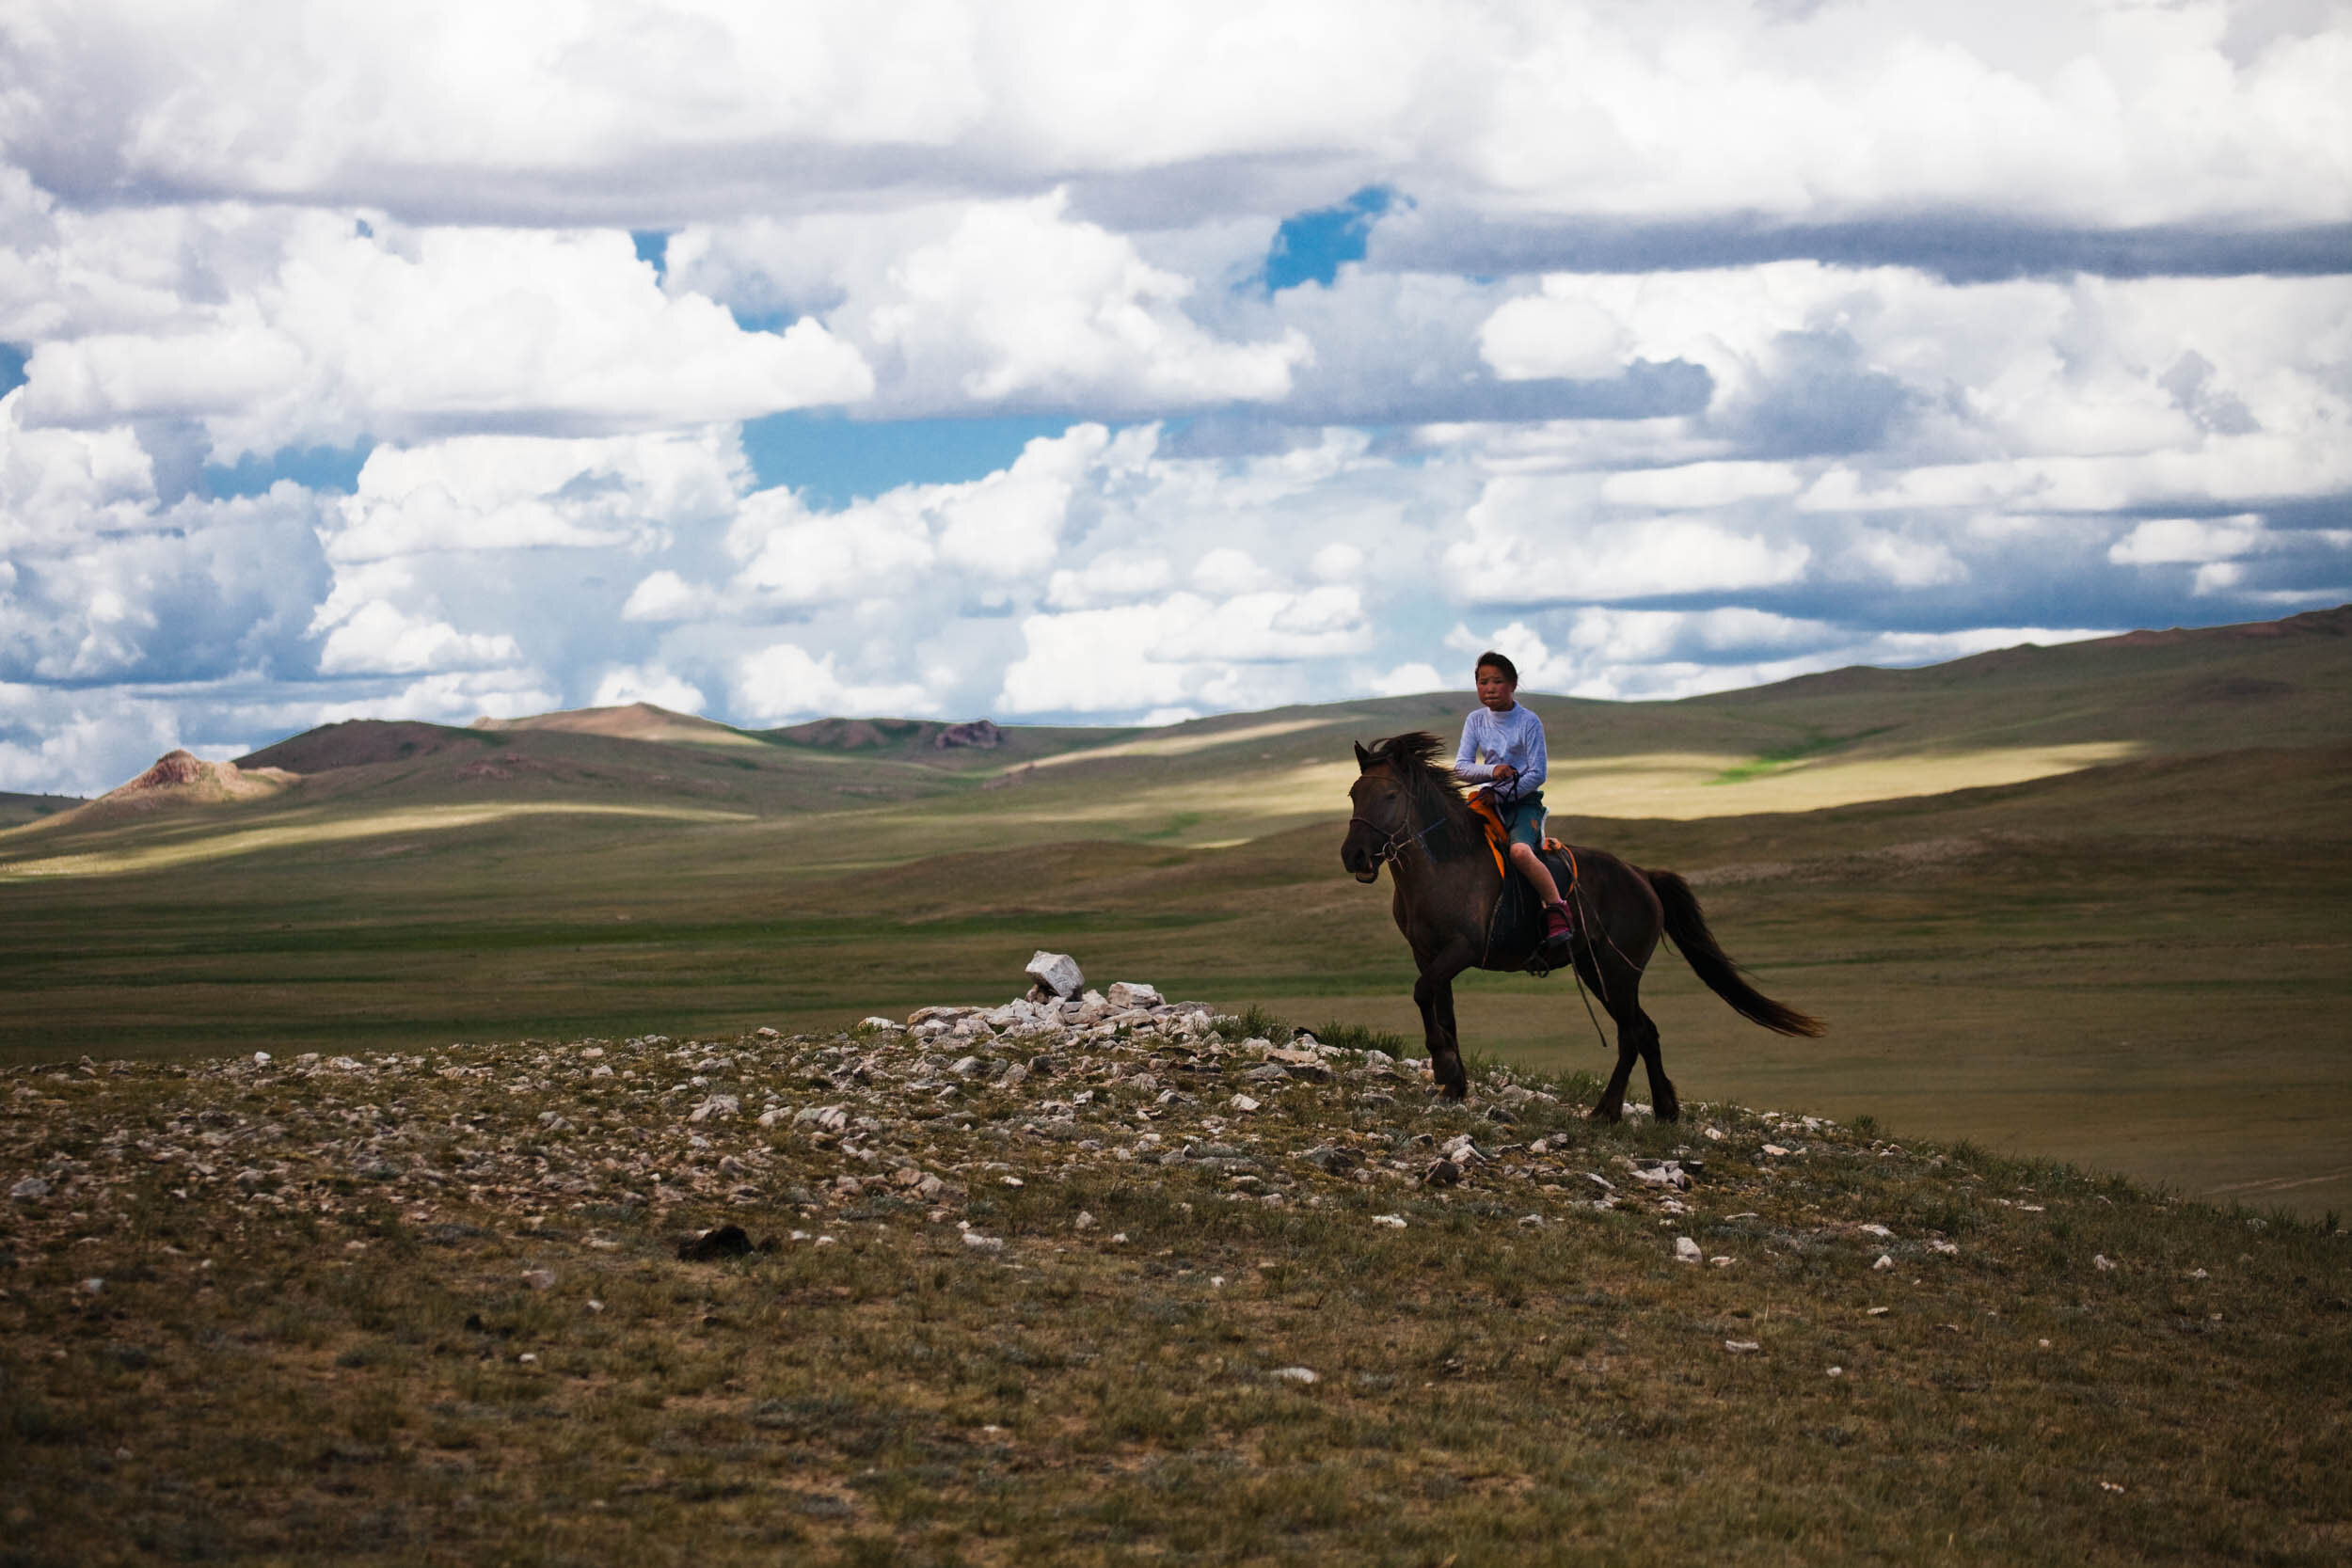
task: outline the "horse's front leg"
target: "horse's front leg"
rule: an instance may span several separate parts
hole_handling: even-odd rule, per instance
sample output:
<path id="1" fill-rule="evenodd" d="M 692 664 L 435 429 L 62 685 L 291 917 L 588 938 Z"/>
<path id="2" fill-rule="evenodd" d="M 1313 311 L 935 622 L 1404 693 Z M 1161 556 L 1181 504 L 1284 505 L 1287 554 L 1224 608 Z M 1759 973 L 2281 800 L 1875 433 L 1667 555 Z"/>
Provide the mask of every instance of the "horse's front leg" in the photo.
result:
<path id="1" fill-rule="evenodd" d="M 1423 963 L 1413 992 L 1423 1020 L 1425 1044 L 1438 1085 L 1448 1098 L 1458 1101 L 1466 1097 L 1469 1085 L 1460 1055 L 1452 989 L 1453 978 L 1470 965 L 1468 950 L 1450 946 Z"/>

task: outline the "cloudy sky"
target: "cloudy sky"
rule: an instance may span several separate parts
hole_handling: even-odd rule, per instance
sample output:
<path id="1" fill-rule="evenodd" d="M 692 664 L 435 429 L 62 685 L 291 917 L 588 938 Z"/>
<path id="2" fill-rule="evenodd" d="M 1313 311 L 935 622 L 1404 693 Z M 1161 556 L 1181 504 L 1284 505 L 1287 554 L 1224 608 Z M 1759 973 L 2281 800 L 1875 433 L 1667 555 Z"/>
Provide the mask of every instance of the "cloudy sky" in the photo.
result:
<path id="1" fill-rule="evenodd" d="M 1516 654 L 1532 687 L 1599 696 L 1683 695 L 1857 661 L 1907 663 L 2128 626 L 2258 619 L 2352 598 L 2352 10 L 2329 0 L 1493 3 L 557 3 L 521 7 L 12 0 L 0 38 L 0 789 L 95 792 L 179 743 L 221 757 L 334 718 L 470 719 L 643 699 L 753 726 L 839 712 L 1123 722 L 1450 686 L 1486 643 Z"/>

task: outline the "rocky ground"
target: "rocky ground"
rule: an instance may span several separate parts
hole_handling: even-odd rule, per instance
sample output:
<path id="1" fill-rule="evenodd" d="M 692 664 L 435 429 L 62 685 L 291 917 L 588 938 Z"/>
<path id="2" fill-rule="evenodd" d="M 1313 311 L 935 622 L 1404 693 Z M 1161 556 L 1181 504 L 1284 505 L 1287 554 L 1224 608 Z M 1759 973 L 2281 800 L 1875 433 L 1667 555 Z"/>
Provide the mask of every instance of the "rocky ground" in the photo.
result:
<path id="1" fill-rule="evenodd" d="M 901 1022 L 872 1017 L 842 1036 L 675 1041 L 665 1037 L 451 1047 L 432 1054 L 235 1059 L 176 1067 L 79 1066 L 13 1074 L 0 1140 L 18 1237 L 36 1247 L 107 1207 L 118 1190 L 159 1180 L 178 1200 L 220 1198 L 253 1211 L 340 1212 L 359 1200 L 394 1203 L 413 1225 L 496 1211 L 529 1221 L 618 1209 L 708 1229 L 735 1223 L 764 1247 L 834 1242 L 774 1218 L 870 1217 L 872 1205 L 957 1227 L 974 1249 L 1003 1247 L 965 1217 L 972 1191 L 1131 1167 L 1178 1167 L 1216 1177 L 1224 1202 L 1315 1208 L 1408 1193 L 1475 1195 L 1517 1205 L 1524 1227 L 1621 1207 L 1667 1218 L 1694 1213 L 1689 1196 L 1712 1161 L 1763 1174 L 1828 1139 L 1846 1148 L 1858 1141 L 1823 1119 L 1724 1110 L 1692 1126 L 1670 1156 L 1599 1155 L 1582 1139 L 1521 1135 L 1531 1107 L 1557 1120 L 1563 1097 L 1496 1068 L 1482 1073 L 1476 1105 L 1458 1110 L 1432 1098 L 1425 1065 L 1284 1029 L 1279 1042 L 1200 1002 L 1165 1002 L 1150 986 L 1120 984 L 1069 999 L 1020 997 L 998 1007 L 925 1006 Z M 126 1078 L 184 1085 L 180 1105 L 159 1118 L 99 1126 L 57 1112 L 99 1109 Z M 1886 1257 L 1951 1253 L 1951 1241 L 1875 1227 Z M 1875 1155 L 1899 1156 L 1898 1145 L 1861 1139 Z"/>
<path id="2" fill-rule="evenodd" d="M 1123 983 L 1088 990 L 1033 992 L 994 1007 L 932 1006 L 833 1036 L 459 1044 L 428 1053 L 17 1068 L 0 1085 L 0 1468 L 10 1476 L 0 1562 L 198 1560 L 771 1560 L 780 1548 L 849 1561 L 1538 1560 L 1597 1553 L 1628 1560 L 2330 1560 L 2352 1544 L 2343 1452 L 2352 1284 L 2336 1230 L 2181 1204 L 2079 1172 L 1891 1141 L 1868 1125 L 1697 1103 L 1679 1125 L 1585 1121 L 1596 1086 L 1479 1066 L 1468 1105 L 1440 1101 L 1393 1040 L 1327 1038 Z"/>

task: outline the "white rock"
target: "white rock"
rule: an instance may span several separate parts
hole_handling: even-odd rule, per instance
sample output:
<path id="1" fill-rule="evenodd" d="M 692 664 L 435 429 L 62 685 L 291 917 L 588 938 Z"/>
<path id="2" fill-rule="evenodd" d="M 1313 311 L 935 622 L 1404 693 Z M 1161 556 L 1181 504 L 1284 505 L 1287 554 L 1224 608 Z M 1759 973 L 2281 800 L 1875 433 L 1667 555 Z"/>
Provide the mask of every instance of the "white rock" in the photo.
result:
<path id="1" fill-rule="evenodd" d="M 1082 1211 L 1073 1222 L 1074 1229 L 1085 1230 L 1094 1228 L 1098 1222 L 1090 1212 Z"/>
<path id="2" fill-rule="evenodd" d="M 1759 1352 L 1761 1347 L 1758 1341 L 1726 1339 L 1724 1344 L 1726 1351 L 1735 1354 L 1754 1354 Z"/>
<path id="3" fill-rule="evenodd" d="M 976 1231 L 962 1231 L 962 1241 L 967 1248 L 977 1251 L 991 1253 L 1002 1253 L 1005 1244 L 1003 1239 L 985 1236 Z"/>
<path id="4" fill-rule="evenodd" d="M 545 1291 L 553 1288 L 557 1281 L 557 1277 L 553 1271 L 546 1269 L 525 1270 L 520 1275 L 521 1280 L 532 1291 Z"/>
<path id="5" fill-rule="evenodd" d="M 1676 1238 L 1675 1250 L 1676 1259 L 1679 1262 L 1696 1264 L 1703 1260 L 1703 1250 L 1693 1239 L 1684 1236 Z"/>
<path id="6" fill-rule="evenodd" d="M 1403 1216 L 1396 1214 L 1379 1214 L 1372 1217 L 1372 1223 L 1378 1226 L 1395 1228 L 1406 1228 L 1407 1223 Z"/>
<path id="7" fill-rule="evenodd" d="M 1151 1007 L 1164 1005 L 1162 994 L 1152 986 L 1141 982 L 1112 982 L 1106 992 L 1107 1001 L 1115 1007 Z"/>
<path id="8" fill-rule="evenodd" d="M 1956 1256 L 1959 1251 L 1957 1244 L 1948 1241 L 1931 1239 L 1928 1243 L 1931 1252 L 1946 1256 Z"/>
<path id="9" fill-rule="evenodd" d="M 969 1077 L 974 1076 L 984 1070 L 985 1063 L 976 1055 L 967 1055 L 956 1060 L 948 1069 L 959 1077 Z"/>
<path id="10" fill-rule="evenodd" d="M 1083 973 L 1076 961 L 1068 955 L 1038 950 L 1026 967 L 1025 973 L 1041 987 L 1062 999 L 1077 998 L 1086 988 Z"/>
<path id="11" fill-rule="evenodd" d="M 725 1095 L 714 1095 L 695 1105 L 689 1115 L 689 1121 L 697 1122 L 717 1119 L 731 1119 L 740 1112 L 739 1097 Z"/>
<path id="12" fill-rule="evenodd" d="M 1253 1113 L 1260 1109 L 1260 1101 L 1245 1094 L 1236 1093 L 1227 1102 L 1228 1107 L 1238 1112 L 1247 1113 Z"/>
<path id="13" fill-rule="evenodd" d="M 1893 1269 L 1895 1265 L 1890 1255 L 1883 1254 L 1872 1264 L 1873 1271 L 1884 1271 Z"/>
<path id="14" fill-rule="evenodd" d="M 256 1051 L 253 1054 L 253 1060 L 256 1066 L 265 1066 L 270 1064 L 273 1059 L 271 1053 L 263 1051 Z"/>
<path id="15" fill-rule="evenodd" d="M 50 1184 L 40 1176 L 27 1176 L 16 1182 L 10 1189 L 8 1195 L 12 1199 L 26 1200 L 36 1199 L 47 1196 L 51 1190 Z"/>
<path id="16" fill-rule="evenodd" d="M 1726 1268 L 1734 1265 L 1735 1259 L 1729 1256 L 1717 1256 L 1708 1259 L 1710 1266 L 1720 1268 Z"/>
<path id="17" fill-rule="evenodd" d="M 1546 1223 L 1543 1214 L 1532 1212 L 1520 1216 L 1517 1222 L 1518 1227 L 1533 1229 L 1541 1228 Z"/>
<path id="18" fill-rule="evenodd" d="M 1384 1052 L 1375 1048 L 1366 1050 L 1363 1053 L 1363 1060 L 1366 1067 L 1392 1067 L 1396 1059 Z"/>
<path id="19" fill-rule="evenodd" d="M 1862 1233 L 1887 1240 L 1893 1239 L 1893 1231 L 1883 1225 L 1875 1224 L 1864 1224 L 1857 1227 Z"/>
<path id="20" fill-rule="evenodd" d="M 2095 1254 L 2092 1261 L 2095 1268 L 2102 1272 L 2108 1272 L 2116 1269 L 2118 1265 L 2102 1254 Z"/>
<path id="21" fill-rule="evenodd" d="M 1269 1374 L 1274 1380 L 1285 1381 L 1301 1385 L 1311 1385 L 1319 1381 L 1319 1375 L 1311 1369 L 1301 1366 L 1293 1366 L 1276 1370 Z"/>

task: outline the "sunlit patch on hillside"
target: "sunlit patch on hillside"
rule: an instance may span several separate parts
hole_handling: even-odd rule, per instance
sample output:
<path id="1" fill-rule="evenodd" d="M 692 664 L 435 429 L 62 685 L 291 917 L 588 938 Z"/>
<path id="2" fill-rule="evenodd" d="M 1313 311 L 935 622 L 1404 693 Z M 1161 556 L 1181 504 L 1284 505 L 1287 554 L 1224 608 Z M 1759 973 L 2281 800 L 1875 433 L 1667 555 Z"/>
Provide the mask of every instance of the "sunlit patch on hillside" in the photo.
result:
<path id="1" fill-rule="evenodd" d="M 1073 763 L 1120 757 L 1164 757 L 1190 754 L 1218 747 L 1263 740 L 1345 722 L 1344 716 L 1279 721 L 1225 730 L 1204 731 L 1126 741 L 1040 758 L 1021 766 L 1042 768 Z"/>
<path id="2" fill-rule="evenodd" d="M 2141 743 L 2118 741 L 2028 747 L 1992 748 L 1886 757 L 1834 758 L 1788 763 L 1763 772 L 1741 772 L 1754 759 L 1713 753 L 1649 753 L 1585 763 L 1554 755 L 1547 799 L 1553 812 L 1590 816 L 1684 820 L 1779 812 L 1803 812 L 1873 801 L 2018 784 L 2140 756 L 2149 750 Z"/>
<path id="3" fill-rule="evenodd" d="M 744 822 L 755 819 L 750 814 L 677 806 L 616 805 L 578 802 L 506 802 L 415 807 L 344 817 L 307 816 L 303 819 L 82 853 L 0 863 L 0 879 L 103 876 L 170 868 L 237 857 L 266 850 L 374 838 L 407 832 L 441 832 L 522 817 L 566 816 L 618 816 L 685 822 Z"/>

